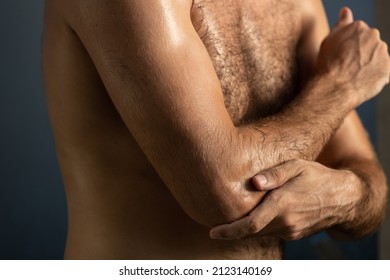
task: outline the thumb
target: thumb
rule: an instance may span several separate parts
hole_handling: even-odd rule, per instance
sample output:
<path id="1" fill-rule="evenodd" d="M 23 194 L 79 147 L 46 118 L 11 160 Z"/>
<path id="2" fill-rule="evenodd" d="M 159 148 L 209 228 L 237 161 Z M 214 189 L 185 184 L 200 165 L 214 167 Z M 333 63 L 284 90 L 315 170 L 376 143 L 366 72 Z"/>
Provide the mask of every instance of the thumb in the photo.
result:
<path id="1" fill-rule="evenodd" d="M 334 28 L 335 29 L 339 29 L 337 28 L 343 27 L 352 23 L 354 19 L 353 16 L 353 14 L 350 8 L 347 7 L 343 7 L 340 11 L 339 15 L 339 19 Z"/>
<path id="2" fill-rule="evenodd" d="M 301 160 L 290 160 L 280 165 L 261 172 L 256 175 L 252 178 L 252 182 L 257 190 L 266 191 L 272 190 L 282 186 L 287 182 L 292 179 L 300 175 L 305 167 L 307 163 Z"/>

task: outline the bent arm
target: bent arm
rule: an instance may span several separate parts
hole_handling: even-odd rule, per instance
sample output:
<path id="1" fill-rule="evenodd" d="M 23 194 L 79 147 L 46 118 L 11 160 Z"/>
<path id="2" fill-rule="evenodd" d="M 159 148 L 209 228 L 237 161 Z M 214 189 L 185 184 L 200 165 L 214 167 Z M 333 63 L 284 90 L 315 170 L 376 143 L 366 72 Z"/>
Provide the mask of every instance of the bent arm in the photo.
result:
<path id="1" fill-rule="evenodd" d="M 247 216 L 233 223 L 214 228 L 211 232 L 212 238 L 232 239 L 256 233 L 260 235 L 274 235 L 288 239 L 297 239 L 315 232 L 328 229 L 332 236 L 343 238 L 357 238 L 368 235 L 377 229 L 384 217 L 387 193 L 386 180 L 377 160 L 367 135 L 355 111 L 353 111 L 345 119 L 342 125 L 321 154 L 317 160 L 330 168 L 308 161 L 291 161 L 263 172 L 254 178 L 254 183 L 259 190 L 272 190 L 262 203 Z M 302 42 L 301 47 L 302 58 L 306 73 L 314 72 L 317 65 L 317 55 L 320 43 L 329 30 L 325 15 L 323 11 L 321 1 L 310 1 L 300 1 L 309 10 L 308 25 L 308 34 Z M 388 60 L 387 51 L 382 59 Z M 349 11 L 348 19 L 352 21 L 352 15 Z M 380 72 L 379 68 L 372 73 Z"/>
<path id="2" fill-rule="evenodd" d="M 289 240 L 295 240 L 322 230 L 328 230 L 332 236 L 342 239 L 360 238 L 368 235 L 375 231 L 382 222 L 384 217 L 387 192 L 386 182 L 382 171 L 376 160 L 375 156 L 367 137 L 356 113 L 352 112 L 346 119 L 342 126 L 318 159 L 328 167 L 312 161 L 293 160 L 264 171 L 254 178 L 254 185 L 260 190 L 270 191 L 263 201 L 247 216 L 230 224 L 221 225 L 210 230 L 210 237 L 218 239 L 234 239 L 255 234 L 259 236 L 275 236 Z"/>
<path id="3" fill-rule="evenodd" d="M 387 185 L 385 176 L 376 156 L 369 138 L 355 110 L 354 109 L 345 119 L 335 135 L 329 142 L 324 149 L 317 160 L 321 163 L 331 168 L 339 170 L 348 170 L 352 171 L 353 177 L 353 193 L 345 194 L 343 187 L 339 191 L 339 197 L 346 195 L 359 198 L 355 201 L 352 213 L 340 213 L 338 225 L 328 229 L 332 236 L 344 239 L 357 238 L 368 235 L 377 229 L 379 225 L 383 222 L 386 204 L 387 192 Z M 322 5 L 321 1 L 305 1 L 306 7 L 315 11 L 308 14 L 314 14 L 316 21 L 313 17 L 306 19 L 313 24 L 306 24 L 313 30 L 308 30 L 309 35 L 304 43 L 304 64 L 309 71 L 314 72 L 321 43 L 325 37 L 329 32 L 329 26 Z"/>
<path id="4" fill-rule="evenodd" d="M 310 81 L 307 87 L 292 104 L 277 116 L 242 127 L 234 126 L 224 105 L 222 90 L 208 53 L 193 27 L 190 18 L 191 0 L 175 1 L 116 1 L 100 0 L 93 1 L 76 1 L 67 12 L 69 25 L 77 34 L 89 53 L 116 108 L 139 145 L 176 199 L 189 216 L 200 223 L 209 226 L 229 222 L 245 215 L 259 203 L 264 193 L 252 191 L 250 184 L 252 176 L 264 169 L 294 158 L 315 159 L 348 112 L 356 105 L 351 101 L 340 103 L 337 97 L 343 95 L 343 90 L 330 82 L 326 76 Z M 334 98 L 323 98 L 330 95 Z"/>

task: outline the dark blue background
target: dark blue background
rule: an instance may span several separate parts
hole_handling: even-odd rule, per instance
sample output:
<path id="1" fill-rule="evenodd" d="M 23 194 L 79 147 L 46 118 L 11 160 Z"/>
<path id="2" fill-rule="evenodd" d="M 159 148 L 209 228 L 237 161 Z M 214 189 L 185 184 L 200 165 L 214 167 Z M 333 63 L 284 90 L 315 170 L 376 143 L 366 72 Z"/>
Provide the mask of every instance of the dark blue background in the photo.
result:
<path id="1" fill-rule="evenodd" d="M 1 90 L 0 115 L 0 253 L 0 259 L 62 259 L 66 232 L 66 205 L 62 182 L 56 159 L 53 140 L 46 110 L 43 91 L 41 69 L 41 54 L 40 56 L 43 11 L 43 0 L 26 1 L 20 0 L 0 1 L 0 32 L 2 39 L 0 45 L 0 86 Z M 335 243 L 322 234 L 299 242 L 289 243 L 286 249 L 288 258 L 377 258 L 376 238 L 349 245 Z M 334 22 L 340 5 L 350 5 L 354 10 L 357 17 L 372 23 L 372 1 L 325 1 L 331 22 Z M 375 108 L 372 102 L 360 110 L 374 140 L 375 130 Z"/>

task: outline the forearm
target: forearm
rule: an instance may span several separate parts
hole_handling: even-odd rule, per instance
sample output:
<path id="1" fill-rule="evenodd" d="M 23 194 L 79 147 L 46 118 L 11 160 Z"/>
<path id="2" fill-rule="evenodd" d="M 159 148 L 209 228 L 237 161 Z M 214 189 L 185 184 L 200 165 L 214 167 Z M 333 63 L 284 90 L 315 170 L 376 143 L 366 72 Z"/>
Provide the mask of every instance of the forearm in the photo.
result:
<path id="1" fill-rule="evenodd" d="M 269 195 L 246 217 L 229 225 L 220 226 L 212 232 L 215 238 L 236 238 L 257 233 L 265 235 L 269 233 L 287 239 L 295 239 L 310 235 L 318 231 L 327 230 L 335 237 L 346 239 L 357 238 L 365 236 L 377 229 L 383 219 L 387 194 L 386 181 L 382 170 L 377 161 L 371 145 L 357 114 L 353 112 L 344 120 L 343 124 L 323 151 L 319 159 L 322 164 L 314 161 L 293 160 L 264 171 L 259 174 L 266 178 L 266 182 L 255 179 L 254 184 L 257 190 L 270 191 Z M 277 216 L 279 222 L 270 227 L 264 227 Z"/>
<path id="2" fill-rule="evenodd" d="M 220 177 L 225 178 L 230 188 L 239 192 L 235 199 L 243 202 L 241 208 L 236 210 L 225 222 L 229 222 L 241 217 L 257 206 L 266 192 L 254 192 L 250 186 L 252 177 L 261 171 L 293 159 L 316 160 L 328 141 L 340 126 L 346 116 L 354 107 L 354 101 L 342 96 L 348 96 L 343 88 L 337 86 L 329 76 L 322 76 L 309 82 L 307 86 L 290 105 L 278 114 L 241 127 L 237 127 L 235 136 L 230 138 L 234 141 L 226 142 L 220 148 L 231 151 L 227 153 L 218 152 L 228 157 L 218 158 L 219 166 L 225 166 L 227 162 L 228 168 L 219 168 Z"/>
<path id="3" fill-rule="evenodd" d="M 343 162 L 338 168 L 352 171 L 352 176 L 346 179 L 346 183 L 349 184 L 351 189 L 348 195 L 357 198 L 356 202 L 347 209 L 340 211 L 339 224 L 329 230 L 330 234 L 336 238 L 343 239 L 361 238 L 370 234 L 377 230 L 384 218 L 387 199 L 387 185 L 385 176 L 378 162 L 374 159 L 356 159 Z M 342 193 L 344 190 L 340 190 Z"/>
<path id="4" fill-rule="evenodd" d="M 355 103 L 351 94 L 347 95 L 344 89 L 335 84 L 329 76 L 321 76 L 310 81 L 307 86 L 294 101 L 281 112 L 273 116 L 269 117 L 239 128 L 239 133 L 244 134 L 241 138 L 245 144 L 253 147 L 247 148 L 254 151 L 254 156 L 256 160 L 256 171 L 260 171 L 275 166 L 292 159 L 316 160 L 318 156 L 324 148 L 328 141 L 341 125 L 348 113 L 354 109 Z"/>
<path id="5" fill-rule="evenodd" d="M 266 187 L 259 181 L 255 181 L 257 189 L 262 190 L 272 190 L 266 198 L 246 217 L 229 225 L 218 227 L 214 233 L 216 238 L 235 238 L 257 233 L 268 235 L 272 226 L 266 227 L 269 222 L 277 218 L 287 224 L 278 229 L 274 229 L 277 235 L 295 239 L 334 226 L 333 232 L 343 232 L 357 236 L 366 234 L 373 230 L 382 218 L 386 194 L 385 180 L 379 167 L 371 161 L 359 161 L 353 160 L 346 165 L 340 166 L 343 170 L 331 169 L 314 162 L 328 141 L 340 126 L 347 114 L 359 105 L 379 93 L 381 89 L 388 81 L 389 60 L 387 50 L 375 30 L 371 30 L 361 22 L 352 23 L 352 14 L 345 9 L 336 27 L 322 44 L 316 69 L 331 75 L 324 82 L 323 77 L 312 80 L 301 94 L 284 110 L 279 114 L 238 129 L 242 136 L 244 146 L 256 146 L 253 158 L 252 171 L 258 171 L 286 162 L 282 165 L 268 171 L 270 179 L 266 176 Z M 348 148 L 340 153 L 342 158 L 353 158 L 357 155 L 361 155 L 360 147 L 354 149 Z M 355 146 L 360 142 L 351 143 L 351 139 L 338 137 L 342 147 Z M 353 124 L 348 131 L 354 135 L 362 133 Z M 310 161 L 287 161 L 299 158 Z M 267 185 L 271 181 L 280 182 L 271 186 Z M 301 223 L 301 230 L 297 230 L 296 223 Z M 365 217 L 367 208 L 369 212 L 369 217 Z M 290 176 L 286 174 L 286 170 L 290 172 Z M 307 207 L 308 201 L 313 203 Z M 309 199 L 308 194 L 313 194 Z"/>

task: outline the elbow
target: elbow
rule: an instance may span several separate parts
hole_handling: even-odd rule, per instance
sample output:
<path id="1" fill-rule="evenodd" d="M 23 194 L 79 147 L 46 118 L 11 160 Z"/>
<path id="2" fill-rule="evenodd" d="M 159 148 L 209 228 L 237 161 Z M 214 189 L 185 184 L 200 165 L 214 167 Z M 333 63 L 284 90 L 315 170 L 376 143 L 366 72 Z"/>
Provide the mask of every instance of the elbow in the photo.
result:
<path id="1" fill-rule="evenodd" d="M 206 149 L 201 155 L 195 154 L 195 161 L 191 165 L 191 172 L 181 172 L 186 175 L 180 181 L 176 180 L 172 184 L 180 184 L 180 186 L 173 187 L 181 197 L 177 199 L 188 216 L 200 224 L 209 227 L 231 223 L 247 215 L 258 205 L 265 193 L 260 191 L 256 190 L 252 182 L 252 178 L 259 167 L 254 165 L 253 160 L 245 147 L 241 138 L 246 138 L 241 134 L 237 134 L 236 130 L 221 139 L 230 139 L 228 142 L 208 143 Z"/>
<path id="2" fill-rule="evenodd" d="M 261 196 L 262 198 L 263 192 L 256 191 L 256 193 L 252 190 L 248 190 L 249 183 L 215 181 L 210 187 L 211 193 L 196 203 L 189 213 L 187 212 L 191 218 L 200 224 L 210 228 L 214 227 L 218 225 L 227 224 L 231 223 L 245 216 L 258 205 Z"/>
<path id="3" fill-rule="evenodd" d="M 196 212 L 189 215 L 189 216 L 198 223 L 206 227 L 211 228 L 216 226 L 225 224 L 229 224 L 247 215 L 252 209 L 248 207 L 245 203 L 243 203 L 236 201 L 224 202 L 226 201 L 216 201 L 214 204 L 209 206 L 206 211 L 194 211 Z"/>

